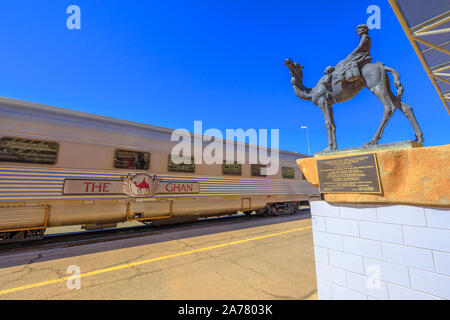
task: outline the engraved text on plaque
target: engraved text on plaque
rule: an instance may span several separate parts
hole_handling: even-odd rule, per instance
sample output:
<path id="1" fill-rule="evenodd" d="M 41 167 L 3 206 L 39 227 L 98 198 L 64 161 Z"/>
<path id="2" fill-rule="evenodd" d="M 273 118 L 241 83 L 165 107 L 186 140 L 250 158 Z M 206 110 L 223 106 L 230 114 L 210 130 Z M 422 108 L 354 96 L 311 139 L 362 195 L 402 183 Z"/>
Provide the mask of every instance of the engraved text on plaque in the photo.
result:
<path id="1" fill-rule="evenodd" d="M 381 189 L 378 169 L 376 161 L 375 154 L 364 154 L 362 155 L 350 156 L 331 159 L 317 160 L 317 164 L 320 188 L 320 192 L 325 193 L 381 193 Z"/>

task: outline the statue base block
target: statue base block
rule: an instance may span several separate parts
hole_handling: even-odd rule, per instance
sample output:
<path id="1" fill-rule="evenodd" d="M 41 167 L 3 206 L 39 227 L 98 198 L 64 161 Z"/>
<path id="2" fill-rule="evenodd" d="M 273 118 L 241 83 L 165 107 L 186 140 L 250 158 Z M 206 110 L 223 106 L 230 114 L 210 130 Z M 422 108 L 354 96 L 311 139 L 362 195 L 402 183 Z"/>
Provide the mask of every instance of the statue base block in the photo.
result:
<path id="1" fill-rule="evenodd" d="M 399 204 L 445 207 L 450 207 L 450 190 L 449 186 L 450 176 L 450 145 L 431 147 L 416 148 L 412 143 L 409 147 L 404 143 L 396 146 L 392 146 L 388 149 L 359 149 L 353 153 L 346 149 L 341 152 L 320 155 L 313 158 L 298 159 L 297 162 L 307 181 L 318 188 L 319 184 L 317 166 L 317 160 L 338 158 L 342 156 L 359 155 L 363 153 L 375 153 L 377 160 L 382 190 L 382 194 L 336 193 L 324 193 L 324 200 L 331 203 L 376 203 Z M 386 148 L 382 144 L 380 148 Z"/>
<path id="2" fill-rule="evenodd" d="M 431 299 L 450 299 L 450 145 L 436 147 L 376 149 L 365 150 L 366 153 L 375 153 L 379 171 L 382 194 L 334 193 L 323 193 L 325 201 L 311 201 L 311 213 L 318 294 L 318 299 L 335 299 L 339 300 L 356 299 L 426 300 Z M 317 166 L 317 160 L 334 159 L 351 155 L 350 153 L 330 155 L 296 160 L 307 180 L 315 186 L 319 185 Z M 358 149 L 356 154 L 361 155 Z"/>
<path id="3" fill-rule="evenodd" d="M 318 300 L 365 300 L 369 299 L 396 300 L 434 300 L 450 299 L 450 215 L 450 209 L 399 205 L 359 204 L 332 204 L 325 201 L 311 201 L 312 224 L 318 295 Z"/>

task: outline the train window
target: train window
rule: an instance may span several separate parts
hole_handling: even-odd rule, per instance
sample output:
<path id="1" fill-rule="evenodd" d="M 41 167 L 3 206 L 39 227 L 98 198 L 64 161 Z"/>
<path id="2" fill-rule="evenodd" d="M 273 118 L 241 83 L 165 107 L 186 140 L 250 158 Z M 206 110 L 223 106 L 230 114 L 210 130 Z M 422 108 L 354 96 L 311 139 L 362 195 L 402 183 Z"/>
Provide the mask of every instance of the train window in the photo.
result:
<path id="1" fill-rule="evenodd" d="M 261 168 L 266 168 L 266 166 L 265 165 L 253 164 L 251 166 L 251 172 L 252 176 L 266 176 L 266 175 L 261 173 Z"/>
<path id="2" fill-rule="evenodd" d="M 238 176 L 242 175 L 242 164 L 234 163 L 228 164 L 230 163 L 224 163 L 222 166 L 222 173 L 225 175 L 238 175 Z"/>
<path id="3" fill-rule="evenodd" d="M 195 172 L 195 170 L 194 157 L 192 157 L 189 162 L 189 158 L 182 158 L 183 161 L 179 164 L 173 163 L 171 155 L 169 155 L 168 160 L 168 171 L 183 172 Z"/>
<path id="4" fill-rule="evenodd" d="M 294 179 L 295 175 L 294 174 L 294 168 L 290 167 L 282 167 L 282 177 L 285 178 Z"/>
<path id="5" fill-rule="evenodd" d="M 150 154 L 147 152 L 142 152 L 123 150 L 119 149 L 115 151 L 114 160 L 114 168 L 125 169 L 135 169 L 148 170 L 150 165 Z"/>
<path id="6" fill-rule="evenodd" d="M 37 164 L 54 164 L 56 163 L 59 146 L 57 142 L 34 140 L 24 138 L 6 137 L 2 137 L 0 140 L 0 161 L 7 162 L 32 163 Z"/>

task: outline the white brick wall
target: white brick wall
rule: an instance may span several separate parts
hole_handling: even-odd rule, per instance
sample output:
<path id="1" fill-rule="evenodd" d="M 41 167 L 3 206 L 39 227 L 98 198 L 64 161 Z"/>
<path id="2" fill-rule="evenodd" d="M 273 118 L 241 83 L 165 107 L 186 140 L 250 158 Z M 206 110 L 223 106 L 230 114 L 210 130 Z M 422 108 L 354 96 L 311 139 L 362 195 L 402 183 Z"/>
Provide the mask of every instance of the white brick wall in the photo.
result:
<path id="1" fill-rule="evenodd" d="M 387 299 L 388 297 L 387 285 L 384 281 L 378 280 L 368 277 L 354 273 L 348 272 L 348 289 L 358 292 L 380 299 Z"/>
<path id="2" fill-rule="evenodd" d="M 450 229 L 450 210 L 438 210 L 429 208 L 425 208 L 425 212 L 427 224 L 428 227 Z"/>
<path id="3" fill-rule="evenodd" d="M 403 232 L 406 245 L 437 250 L 439 251 L 450 252 L 450 230 L 446 230 L 433 228 L 427 228 L 415 227 L 403 226 Z"/>
<path id="4" fill-rule="evenodd" d="M 403 239 L 402 230 L 401 226 L 392 224 L 373 222 L 360 221 L 359 224 L 361 237 L 368 239 L 400 244 L 403 243 Z"/>
<path id="5" fill-rule="evenodd" d="M 319 299 L 406 299 L 410 300 L 435 299 L 450 299 L 450 210 L 446 208 L 423 208 L 415 206 L 397 205 L 388 206 L 366 205 L 331 205 L 324 201 L 313 201 L 311 207 L 318 291 Z"/>
<path id="6" fill-rule="evenodd" d="M 433 258 L 432 251 L 427 249 L 422 249 L 414 247 L 408 247 L 408 246 L 383 243 L 382 246 L 382 254 L 385 261 L 398 264 L 405 265 L 412 267 L 429 271 L 434 271 L 434 263 Z"/>
<path id="7" fill-rule="evenodd" d="M 328 233 L 331 233 L 351 236 L 358 237 L 359 234 L 358 225 L 357 221 L 344 219 L 334 218 L 326 218 L 325 221 L 325 226 L 326 230 L 324 230 Z"/>
<path id="8" fill-rule="evenodd" d="M 369 221 L 377 221 L 376 214 L 376 208 L 373 208 L 367 207 L 363 212 L 360 207 L 354 206 L 348 207 L 340 207 L 340 216 L 343 218 L 356 220 Z"/>
<path id="9" fill-rule="evenodd" d="M 313 230 L 313 237 L 314 245 L 317 246 L 341 251 L 343 250 L 342 241 L 342 237 L 339 235 L 318 231 Z"/>
<path id="10" fill-rule="evenodd" d="M 389 263 L 383 261 L 366 258 L 364 258 L 364 268 L 365 274 L 370 274 L 370 271 L 375 269 L 373 268 L 378 268 L 379 278 L 384 281 L 404 286 L 405 287 L 410 287 L 410 283 L 408 271 L 407 267 L 402 265 Z"/>
<path id="11" fill-rule="evenodd" d="M 441 275 L 434 273 L 413 269 L 410 270 L 412 288 L 422 292 L 426 292 L 431 294 L 435 296 L 441 297 L 446 299 L 450 299 L 450 277 Z"/>
<path id="12" fill-rule="evenodd" d="M 321 263 L 325 264 L 329 264 L 328 251 L 326 248 L 318 247 L 320 246 L 316 246 L 315 245 L 314 250 L 315 261 Z"/>
<path id="13" fill-rule="evenodd" d="M 436 270 L 438 273 L 450 276 L 450 254 L 448 253 L 436 251 L 432 254 L 434 254 L 434 259 L 436 267 Z"/>
<path id="14" fill-rule="evenodd" d="M 378 242 L 355 237 L 343 237 L 343 243 L 344 251 L 362 256 L 376 258 L 381 259 L 382 255 L 381 244 Z"/>
<path id="15" fill-rule="evenodd" d="M 388 283 L 388 287 L 389 299 L 394 300 L 436 300 L 440 298 L 437 298 L 437 297 L 419 292 L 412 289 L 399 286 Z"/>
<path id="16" fill-rule="evenodd" d="M 312 217 L 312 224 L 315 231 L 321 231 L 325 232 L 325 218 L 323 217 L 318 216 L 316 217 Z"/>
<path id="17" fill-rule="evenodd" d="M 327 300 L 331 299 L 331 294 L 332 296 L 331 289 L 331 282 L 321 279 L 317 279 L 317 284 L 318 294 L 322 300 Z"/>
<path id="18" fill-rule="evenodd" d="M 408 206 L 402 205 L 395 205 L 382 207 L 377 208 L 377 221 L 386 223 L 390 223 L 403 225 L 422 226 L 426 227 L 425 213 L 423 208 L 419 207 Z"/>
<path id="19" fill-rule="evenodd" d="M 363 294 L 357 292 L 344 287 L 339 286 L 332 283 L 331 288 L 331 296 L 335 297 L 334 298 L 334 299 L 343 300 L 366 300 L 367 296 Z"/>
<path id="20" fill-rule="evenodd" d="M 362 274 L 364 273 L 363 260 L 361 256 L 330 250 L 329 256 L 330 256 L 329 260 L 329 264 L 336 267 L 349 271 L 351 271 Z"/>
<path id="21" fill-rule="evenodd" d="M 321 212 L 320 216 L 331 217 L 339 217 L 339 207 L 331 206 L 326 202 L 324 201 L 312 201 L 311 203 L 310 201 L 311 210 L 313 211 Z"/>
<path id="22" fill-rule="evenodd" d="M 346 272 L 342 269 L 316 262 L 316 272 L 321 274 L 320 278 L 339 285 L 347 287 L 347 277 Z"/>

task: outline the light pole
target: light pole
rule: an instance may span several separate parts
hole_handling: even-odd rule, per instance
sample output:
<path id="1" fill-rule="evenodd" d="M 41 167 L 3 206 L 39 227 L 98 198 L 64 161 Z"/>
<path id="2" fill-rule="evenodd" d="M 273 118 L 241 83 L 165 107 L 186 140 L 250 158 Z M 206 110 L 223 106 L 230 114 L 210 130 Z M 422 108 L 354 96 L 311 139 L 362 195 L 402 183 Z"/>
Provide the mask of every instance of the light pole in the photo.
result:
<path id="1" fill-rule="evenodd" d="M 310 155 L 310 151 L 309 136 L 308 127 L 306 126 L 301 126 L 301 129 L 306 129 L 307 133 L 307 139 L 308 151 L 308 155 Z"/>

